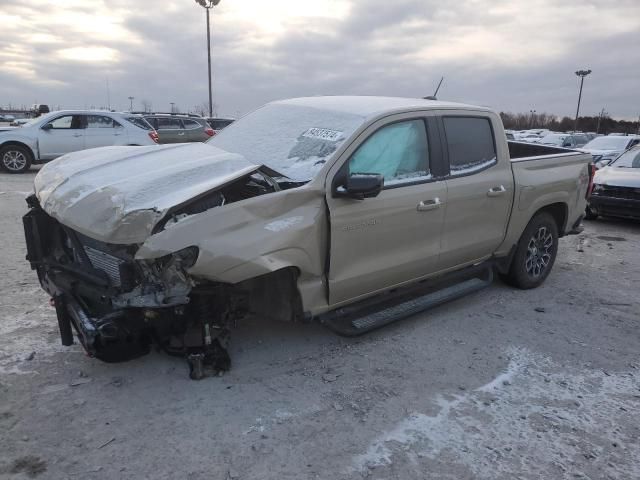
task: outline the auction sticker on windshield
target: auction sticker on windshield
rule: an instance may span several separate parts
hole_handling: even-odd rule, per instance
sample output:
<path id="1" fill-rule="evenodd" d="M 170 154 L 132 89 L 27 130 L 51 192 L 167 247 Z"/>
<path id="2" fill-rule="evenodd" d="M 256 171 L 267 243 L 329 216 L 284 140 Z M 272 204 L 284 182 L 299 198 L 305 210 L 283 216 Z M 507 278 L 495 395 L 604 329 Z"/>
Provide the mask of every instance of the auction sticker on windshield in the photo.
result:
<path id="1" fill-rule="evenodd" d="M 320 139 L 334 142 L 339 140 L 342 136 L 344 132 L 327 129 L 314 127 L 309 129 L 301 136 L 311 138 Z"/>

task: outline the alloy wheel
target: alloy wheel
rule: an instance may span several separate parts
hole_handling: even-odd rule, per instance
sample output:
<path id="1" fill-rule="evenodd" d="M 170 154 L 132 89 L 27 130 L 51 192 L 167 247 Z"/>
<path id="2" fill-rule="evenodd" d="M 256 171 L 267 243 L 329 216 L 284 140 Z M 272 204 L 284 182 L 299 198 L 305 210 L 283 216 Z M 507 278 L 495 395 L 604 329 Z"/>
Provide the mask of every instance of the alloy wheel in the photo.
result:
<path id="1" fill-rule="evenodd" d="M 534 278 L 539 278 L 546 270 L 552 258 L 554 243 L 553 236 L 547 227 L 541 226 L 531 238 L 527 247 L 527 252 L 525 260 L 525 267 L 528 275 Z"/>
<path id="2" fill-rule="evenodd" d="M 24 153 L 20 151 L 16 150 L 9 150 L 4 153 L 2 160 L 2 163 L 4 167 L 11 171 L 20 171 L 26 167 L 27 163 L 27 159 Z"/>

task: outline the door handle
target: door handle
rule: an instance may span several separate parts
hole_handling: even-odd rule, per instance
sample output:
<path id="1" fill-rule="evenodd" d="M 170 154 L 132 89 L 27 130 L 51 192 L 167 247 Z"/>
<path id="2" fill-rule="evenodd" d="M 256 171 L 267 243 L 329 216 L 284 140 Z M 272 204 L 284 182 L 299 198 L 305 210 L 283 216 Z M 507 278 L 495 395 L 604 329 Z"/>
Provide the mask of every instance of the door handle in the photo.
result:
<path id="1" fill-rule="evenodd" d="M 422 201 L 417 205 L 417 210 L 420 211 L 428 211 L 438 209 L 442 204 L 442 203 L 438 197 L 435 198 L 430 200 Z"/>
<path id="2" fill-rule="evenodd" d="M 179 136 L 183 136 L 186 134 L 183 132 L 179 132 L 178 134 Z"/>
<path id="3" fill-rule="evenodd" d="M 82 136 L 82 134 L 72 134 L 74 135 L 72 136 L 77 138 Z"/>
<path id="4" fill-rule="evenodd" d="M 507 191 L 505 187 L 502 185 L 498 186 L 500 187 L 494 187 L 490 189 L 487 193 L 487 196 L 492 197 L 494 197 L 502 195 Z"/>

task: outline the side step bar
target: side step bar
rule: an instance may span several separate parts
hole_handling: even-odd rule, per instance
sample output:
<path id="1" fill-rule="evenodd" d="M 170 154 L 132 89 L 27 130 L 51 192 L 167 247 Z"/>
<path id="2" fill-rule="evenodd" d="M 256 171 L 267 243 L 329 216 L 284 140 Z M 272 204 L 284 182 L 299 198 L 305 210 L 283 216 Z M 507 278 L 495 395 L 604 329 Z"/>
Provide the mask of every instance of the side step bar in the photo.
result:
<path id="1" fill-rule="evenodd" d="M 448 286 L 435 290 L 431 288 L 429 293 L 424 294 L 425 287 L 416 297 L 416 291 L 408 299 L 406 294 L 402 296 L 395 296 L 390 300 L 374 303 L 369 303 L 359 308 L 351 306 L 331 312 L 320 317 L 320 322 L 339 335 L 352 337 L 360 335 L 382 327 L 401 319 L 408 317 L 482 289 L 489 286 L 493 280 L 493 269 L 491 264 L 478 268 L 470 269 L 467 276 L 462 279 L 458 278 L 456 283 L 449 282 Z"/>

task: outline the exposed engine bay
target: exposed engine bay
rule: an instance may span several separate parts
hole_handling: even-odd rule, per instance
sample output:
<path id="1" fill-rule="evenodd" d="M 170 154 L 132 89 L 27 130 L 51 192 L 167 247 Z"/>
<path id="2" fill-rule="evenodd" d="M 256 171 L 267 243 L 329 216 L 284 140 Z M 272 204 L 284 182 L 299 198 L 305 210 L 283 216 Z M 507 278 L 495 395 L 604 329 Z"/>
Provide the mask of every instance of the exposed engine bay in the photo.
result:
<path id="1" fill-rule="evenodd" d="M 63 346 L 74 343 L 74 330 L 89 355 L 107 362 L 125 361 L 148 353 L 153 344 L 169 354 L 187 358 L 191 379 L 199 379 L 229 370 L 231 362 L 227 349 L 231 330 L 237 320 L 246 315 L 250 307 L 250 292 L 258 290 L 258 297 L 263 296 L 265 287 L 258 282 L 232 285 L 193 277 L 188 272 L 198 259 L 199 249 L 195 245 L 150 261 L 135 258 L 139 245 L 110 244 L 93 239 L 60 223 L 42 209 L 36 196 L 32 195 L 27 200 L 30 210 L 23 218 L 28 252 L 27 259 L 37 272 L 42 287 L 51 295 L 56 311 Z M 168 228 L 182 219 L 223 205 L 298 185 L 284 181 L 282 186 L 267 174 L 256 171 L 214 191 L 210 192 L 172 209 L 154 228 L 154 233 Z"/>

